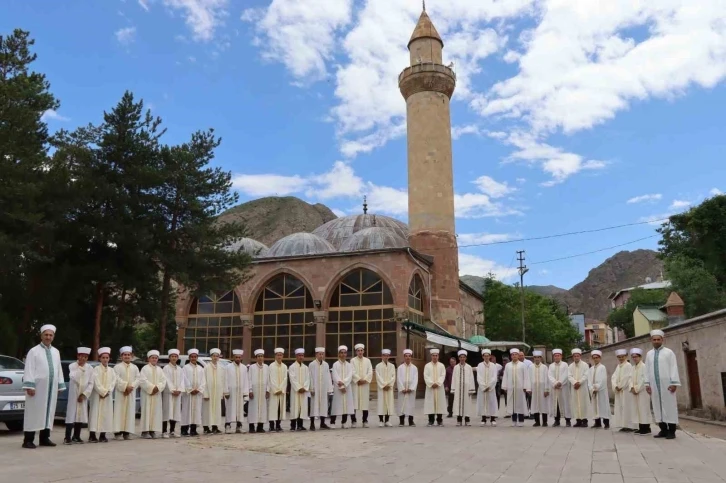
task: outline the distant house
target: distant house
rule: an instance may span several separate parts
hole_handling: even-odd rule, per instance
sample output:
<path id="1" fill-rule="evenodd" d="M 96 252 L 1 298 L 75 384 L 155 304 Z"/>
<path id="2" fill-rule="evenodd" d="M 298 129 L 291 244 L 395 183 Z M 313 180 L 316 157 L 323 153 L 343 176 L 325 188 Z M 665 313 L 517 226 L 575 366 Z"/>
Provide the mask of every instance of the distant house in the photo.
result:
<path id="1" fill-rule="evenodd" d="M 671 292 L 665 304 L 661 307 L 649 305 L 637 306 L 633 313 L 634 333 L 636 337 L 647 334 L 652 330 L 657 329 L 661 329 L 670 325 L 675 325 L 685 320 L 684 303 L 680 296 L 675 292 Z"/>
<path id="2" fill-rule="evenodd" d="M 670 281 L 651 282 L 646 278 L 646 283 L 638 286 L 622 289 L 616 292 L 612 292 L 608 297 L 611 304 L 611 309 L 616 309 L 624 306 L 630 298 L 630 292 L 636 289 L 650 290 L 665 289 L 672 287 Z"/>
<path id="3" fill-rule="evenodd" d="M 570 314 L 569 317 L 572 323 L 578 330 L 583 337 L 585 336 L 585 315 L 582 313 L 577 313 L 575 314 Z"/>
<path id="4" fill-rule="evenodd" d="M 584 341 L 592 347 L 598 347 L 614 343 L 614 332 L 607 323 L 593 319 L 585 319 L 585 326 Z"/>

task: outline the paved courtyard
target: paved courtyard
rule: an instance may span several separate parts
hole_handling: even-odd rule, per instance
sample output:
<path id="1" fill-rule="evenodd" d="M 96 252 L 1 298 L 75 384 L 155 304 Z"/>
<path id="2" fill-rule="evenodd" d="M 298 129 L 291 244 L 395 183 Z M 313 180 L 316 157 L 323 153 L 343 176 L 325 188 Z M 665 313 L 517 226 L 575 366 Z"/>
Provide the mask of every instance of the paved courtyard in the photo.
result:
<path id="1" fill-rule="evenodd" d="M 726 482 L 726 441 L 681 431 L 675 441 L 668 441 L 603 430 L 567 428 L 532 428 L 529 420 L 525 428 L 513 428 L 504 420 L 496 428 L 478 426 L 456 428 L 452 419 L 446 419 L 444 428 L 426 428 L 423 415 L 418 416 L 416 428 L 377 428 L 377 418 L 371 413 L 372 428 L 257 435 L 228 435 L 166 440 L 116 442 L 24 450 L 20 448 L 22 435 L 0 432 L 0 482 L 135 482 L 139 481 L 168 482 L 346 482 L 401 482 L 466 481 L 482 483 L 705 483 Z M 62 429 L 59 425 L 51 435 L 58 444 L 62 439 Z"/>

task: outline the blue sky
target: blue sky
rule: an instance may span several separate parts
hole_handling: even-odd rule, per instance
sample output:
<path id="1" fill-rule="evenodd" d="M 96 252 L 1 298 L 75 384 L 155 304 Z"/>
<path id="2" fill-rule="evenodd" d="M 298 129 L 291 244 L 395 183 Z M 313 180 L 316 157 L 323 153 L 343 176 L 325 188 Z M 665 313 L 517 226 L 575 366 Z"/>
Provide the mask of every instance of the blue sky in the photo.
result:
<path id="1" fill-rule="evenodd" d="M 726 188 L 724 119 L 726 63 L 726 13 L 720 0 L 652 2 L 577 0 L 429 0 L 427 10 L 444 40 L 444 63 L 453 62 L 459 80 L 451 106 L 459 245 L 468 245 L 592 229 L 664 218 Z M 62 106 L 45 116 L 52 130 L 98 122 L 128 88 L 166 122 L 168 143 L 182 142 L 195 130 L 213 127 L 223 139 L 214 162 L 233 172 L 242 201 L 269 195 L 295 195 L 311 202 L 322 202 L 340 214 L 359 213 L 362 197 L 367 194 L 372 211 L 406 220 L 406 167 L 405 104 L 397 88 L 397 75 L 408 63 L 406 44 L 422 7 L 416 0 L 115 0 L 64 2 L 37 0 L 30 2 L 5 2 L 0 28 L 3 35 L 20 26 L 36 38 L 37 69 L 46 73 Z M 618 229 L 542 240 L 461 248 L 461 273 L 482 275 L 492 270 L 505 280 L 514 280 L 515 250 L 524 248 L 530 269 L 526 284 L 552 284 L 567 288 L 584 279 L 588 271 L 621 249 L 656 248 L 657 237 L 586 255 L 548 263 L 538 263 L 631 242 L 654 234 L 655 225 L 647 223 Z"/>

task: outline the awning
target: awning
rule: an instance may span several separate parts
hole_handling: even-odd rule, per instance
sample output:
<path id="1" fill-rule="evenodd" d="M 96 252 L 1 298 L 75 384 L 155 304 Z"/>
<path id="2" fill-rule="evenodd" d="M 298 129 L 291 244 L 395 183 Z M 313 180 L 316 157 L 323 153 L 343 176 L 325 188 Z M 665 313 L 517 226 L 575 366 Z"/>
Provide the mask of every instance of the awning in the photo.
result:
<path id="1" fill-rule="evenodd" d="M 454 348 L 458 348 L 459 346 L 458 341 L 454 339 L 431 332 L 426 331 L 426 335 L 427 341 L 437 344 Z"/>
<path id="2" fill-rule="evenodd" d="M 479 350 L 478 346 L 475 345 L 468 342 L 463 341 L 459 341 L 461 345 L 461 348 L 471 352 L 477 352 L 478 354 Z"/>

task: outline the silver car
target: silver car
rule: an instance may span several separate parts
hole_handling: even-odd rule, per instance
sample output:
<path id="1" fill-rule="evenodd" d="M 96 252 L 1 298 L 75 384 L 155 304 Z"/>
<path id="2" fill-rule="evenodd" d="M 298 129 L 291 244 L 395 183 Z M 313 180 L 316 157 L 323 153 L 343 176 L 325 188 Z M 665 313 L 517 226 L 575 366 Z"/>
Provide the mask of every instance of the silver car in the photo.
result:
<path id="1" fill-rule="evenodd" d="M 8 356 L 0 355 L 0 422 L 5 424 L 10 431 L 21 431 L 23 427 L 23 423 L 25 404 L 25 394 L 22 388 L 22 380 L 24 372 L 24 363 L 18 359 Z"/>

